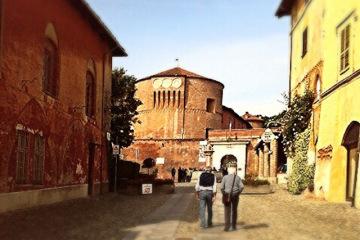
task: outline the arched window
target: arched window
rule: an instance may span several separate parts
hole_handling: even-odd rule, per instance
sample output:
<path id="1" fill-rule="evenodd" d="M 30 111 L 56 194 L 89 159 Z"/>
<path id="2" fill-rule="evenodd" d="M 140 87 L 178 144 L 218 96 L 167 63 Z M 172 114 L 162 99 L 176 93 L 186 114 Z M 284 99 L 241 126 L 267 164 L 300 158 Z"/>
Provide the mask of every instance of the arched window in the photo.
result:
<path id="1" fill-rule="evenodd" d="M 153 92 L 153 108 L 157 107 L 156 106 L 156 92 Z"/>
<path id="2" fill-rule="evenodd" d="M 162 95 L 163 99 L 163 107 L 165 107 L 166 101 L 166 94 L 164 90 L 163 93 L 163 97 Z"/>
<path id="3" fill-rule="evenodd" d="M 171 99 L 170 101 L 171 97 L 171 94 L 169 90 L 168 93 L 168 107 L 170 107 L 170 105 Z"/>
<path id="4" fill-rule="evenodd" d="M 96 101 L 96 90 L 95 79 L 93 75 L 89 70 L 86 74 L 86 97 L 85 101 L 86 105 L 86 115 L 89 117 L 95 117 Z"/>
<path id="5" fill-rule="evenodd" d="M 158 104 L 157 102 L 159 109 L 161 106 L 160 107 L 161 104 L 161 93 L 162 92 L 158 91 Z"/>
<path id="6" fill-rule="evenodd" d="M 52 40 L 48 39 L 46 39 L 45 43 L 43 61 L 43 91 L 49 95 L 53 97 L 57 97 L 58 93 L 58 53 L 56 45 L 54 44 Z"/>
<path id="7" fill-rule="evenodd" d="M 180 107 L 180 105 L 181 93 L 182 92 L 178 91 L 178 107 Z"/>
<path id="8" fill-rule="evenodd" d="M 321 79 L 319 75 L 317 75 L 315 85 L 315 100 L 319 100 L 321 95 Z"/>
<path id="9" fill-rule="evenodd" d="M 175 108 L 176 102 L 176 91 L 173 91 L 173 105 Z"/>

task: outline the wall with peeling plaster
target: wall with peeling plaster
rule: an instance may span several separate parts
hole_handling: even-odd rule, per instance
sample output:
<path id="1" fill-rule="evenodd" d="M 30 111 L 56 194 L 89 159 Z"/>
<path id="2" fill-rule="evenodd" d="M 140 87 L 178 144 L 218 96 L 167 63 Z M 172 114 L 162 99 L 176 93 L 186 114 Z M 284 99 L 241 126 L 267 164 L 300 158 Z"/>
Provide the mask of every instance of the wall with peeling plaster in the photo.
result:
<path id="1" fill-rule="evenodd" d="M 86 184 L 88 180 L 88 143 L 96 143 L 94 160 L 93 175 L 94 183 L 107 182 L 107 166 L 104 133 L 108 124 L 102 122 L 103 117 L 101 113 L 106 106 L 101 99 L 110 97 L 111 81 L 111 58 L 107 55 L 111 50 L 108 44 L 89 23 L 85 16 L 76 9 L 69 1 L 57 0 L 48 1 L 40 0 L 19 0 L 15 1 L 5 0 L 2 5 L 1 42 L 0 116 L 0 194 L 5 193 Z M 29 134 L 40 133 L 45 139 L 44 185 L 19 185 L 15 183 L 16 157 L 16 129 L 26 130 Z M 48 23 L 52 23 L 55 28 L 59 44 L 58 46 L 60 71 L 59 76 L 59 96 L 55 99 L 45 94 L 42 90 L 43 59 L 45 36 L 45 29 Z M 96 73 L 96 116 L 93 120 L 86 117 L 84 108 L 85 104 L 85 82 L 88 62 L 91 58 L 95 63 Z M 31 177 L 31 168 L 28 168 L 28 176 Z M 31 165 L 32 158 L 31 153 L 29 159 Z M 103 77 L 105 82 L 103 87 Z"/>

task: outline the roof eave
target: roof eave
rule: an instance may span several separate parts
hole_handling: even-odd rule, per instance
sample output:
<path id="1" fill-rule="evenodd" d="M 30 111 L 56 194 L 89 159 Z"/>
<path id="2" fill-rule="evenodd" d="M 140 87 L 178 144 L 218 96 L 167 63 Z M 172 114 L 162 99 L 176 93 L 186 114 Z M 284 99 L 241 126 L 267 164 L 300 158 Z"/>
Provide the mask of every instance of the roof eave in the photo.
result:
<path id="1" fill-rule="evenodd" d="M 278 18 L 280 18 L 284 16 L 289 16 L 291 13 L 291 9 L 295 1 L 293 0 L 282 0 L 275 14 Z"/>
<path id="2" fill-rule="evenodd" d="M 97 15 L 86 1 L 87 0 L 71 0 L 71 2 L 77 5 L 80 9 L 85 10 L 88 15 L 93 22 L 96 26 L 94 27 L 99 31 L 100 31 L 99 35 L 104 38 L 108 41 L 111 48 L 111 50 L 112 56 L 119 57 L 124 57 L 128 56 L 125 49 L 123 48 L 116 38 L 104 23 L 98 15 Z"/>

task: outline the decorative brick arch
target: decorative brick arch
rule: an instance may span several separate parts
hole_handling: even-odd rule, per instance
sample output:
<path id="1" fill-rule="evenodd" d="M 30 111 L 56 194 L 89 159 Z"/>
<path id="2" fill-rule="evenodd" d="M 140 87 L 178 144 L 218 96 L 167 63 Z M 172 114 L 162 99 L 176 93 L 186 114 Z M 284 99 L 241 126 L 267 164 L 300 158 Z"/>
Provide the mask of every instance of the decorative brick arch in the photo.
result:
<path id="1" fill-rule="evenodd" d="M 40 104 L 36 99 L 32 98 L 27 102 L 18 115 L 16 120 L 14 123 L 11 133 L 13 141 L 9 144 L 11 148 L 10 160 L 8 166 L 8 179 L 11 179 L 9 183 L 11 190 L 14 190 L 15 184 L 16 171 L 17 157 L 17 149 L 18 145 L 17 138 L 17 131 L 22 131 L 32 136 L 37 134 L 43 136 L 44 138 L 45 149 L 49 149 L 48 142 L 47 140 L 49 136 L 50 132 L 50 127 L 44 110 Z M 50 152 L 45 150 L 45 156 L 44 168 L 50 169 L 53 167 L 51 163 L 47 162 L 47 160 L 51 159 Z M 46 185 L 46 182 L 43 183 Z"/>

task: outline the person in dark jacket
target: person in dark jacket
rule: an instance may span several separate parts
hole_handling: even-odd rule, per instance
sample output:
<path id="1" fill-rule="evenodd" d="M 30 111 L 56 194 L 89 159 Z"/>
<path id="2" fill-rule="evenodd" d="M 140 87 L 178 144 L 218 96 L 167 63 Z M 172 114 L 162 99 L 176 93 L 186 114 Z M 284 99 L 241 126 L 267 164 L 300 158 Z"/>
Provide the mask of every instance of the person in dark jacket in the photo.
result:
<path id="1" fill-rule="evenodd" d="M 228 168 L 228 174 L 223 177 L 221 184 L 221 191 L 224 196 L 222 198 L 230 197 L 230 201 L 228 203 L 224 203 L 225 226 L 224 231 L 232 231 L 236 230 L 237 218 L 237 211 L 239 200 L 239 195 L 243 190 L 244 186 L 241 179 L 237 174 L 236 169 L 237 169 L 236 164 L 230 164 Z"/>
<path id="2" fill-rule="evenodd" d="M 171 170 L 172 179 L 175 181 L 176 169 L 173 167 Z"/>
<path id="3" fill-rule="evenodd" d="M 216 179 L 215 175 L 211 172 L 211 167 L 207 167 L 205 171 L 200 176 L 195 187 L 197 197 L 200 202 L 200 207 L 199 211 L 200 219 L 200 227 L 203 228 L 212 227 L 212 205 L 215 199 L 216 195 Z M 205 211 L 207 209 L 207 218 L 206 220 Z"/>

